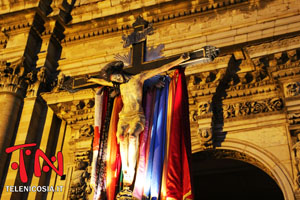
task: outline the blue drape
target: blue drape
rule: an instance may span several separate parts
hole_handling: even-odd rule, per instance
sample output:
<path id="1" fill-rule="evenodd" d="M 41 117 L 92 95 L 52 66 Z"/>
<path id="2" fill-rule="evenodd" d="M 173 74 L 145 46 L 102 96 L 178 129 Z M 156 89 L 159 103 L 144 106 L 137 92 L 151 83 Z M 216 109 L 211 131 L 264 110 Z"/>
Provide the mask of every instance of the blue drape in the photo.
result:
<path id="1" fill-rule="evenodd" d="M 167 77 L 165 80 L 165 87 L 161 89 L 158 89 L 156 95 L 154 111 L 153 122 L 151 133 L 150 150 L 149 148 L 148 165 L 147 169 L 146 180 L 144 190 L 144 196 L 153 199 L 158 199 L 160 192 L 161 180 L 162 170 L 164 161 L 166 130 L 167 114 L 168 96 L 169 84 L 169 80 Z"/>

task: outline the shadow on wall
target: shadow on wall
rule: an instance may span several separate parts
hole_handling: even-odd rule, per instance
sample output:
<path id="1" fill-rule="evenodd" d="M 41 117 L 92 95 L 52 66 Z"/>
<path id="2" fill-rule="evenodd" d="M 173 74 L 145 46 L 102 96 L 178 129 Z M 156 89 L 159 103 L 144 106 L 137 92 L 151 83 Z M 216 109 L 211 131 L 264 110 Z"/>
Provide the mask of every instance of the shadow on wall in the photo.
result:
<path id="1" fill-rule="evenodd" d="M 224 77 L 220 80 L 219 84 L 216 89 L 216 91 L 212 99 L 211 107 L 213 115 L 212 118 L 212 124 L 211 124 L 213 135 L 213 143 L 215 147 L 217 147 L 221 146 L 221 144 L 225 139 L 227 133 L 223 132 L 224 122 L 223 100 L 225 99 L 227 95 L 226 91 L 229 87 L 229 83 L 240 69 L 239 67 L 242 61 L 243 60 L 235 60 L 234 56 L 232 56 L 229 61 Z"/>

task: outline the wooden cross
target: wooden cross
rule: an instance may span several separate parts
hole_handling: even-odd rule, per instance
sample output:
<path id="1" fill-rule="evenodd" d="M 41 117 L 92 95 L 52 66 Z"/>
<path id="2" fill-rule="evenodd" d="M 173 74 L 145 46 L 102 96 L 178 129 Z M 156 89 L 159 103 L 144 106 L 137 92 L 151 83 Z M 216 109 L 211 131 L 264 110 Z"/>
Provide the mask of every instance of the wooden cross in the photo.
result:
<path id="1" fill-rule="evenodd" d="M 156 60 L 150 61 L 145 61 L 146 59 L 145 54 L 146 56 L 146 48 L 147 50 L 146 41 L 146 35 L 144 35 L 148 33 L 148 30 L 145 34 L 144 30 L 148 28 L 149 22 L 145 21 L 140 15 L 135 22 L 133 24 L 134 32 L 130 35 L 128 37 L 132 36 L 138 39 L 142 39 L 142 41 L 131 41 L 132 43 L 132 56 L 131 60 L 132 60 L 131 66 L 128 67 L 123 70 L 131 74 L 137 74 L 143 71 L 148 70 L 154 69 L 176 60 L 183 54 L 180 54 L 164 58 L 161 58 Z M 204 49 L 201 49 L 189 56 L 192 58 L 189 60 L 192 60 L 200 57 L 204 57 L 205 55 Z"/>
<path id="2" fill-rule="evenodd" d="M 171 62 L 179 58 L 180 56 L 181 55 L 170 56 L 172 57 L 163 58 L 151 61 L 145 61 L 146 59 L 146 48 L 147 50 L 146 41 L 146 35 L 141 39 L 144 41 L 132 41 L 132 45 L 131 60 L 132 61 L 131 66 L 128 67 L 123 70 L 131 74 L 137 74 L 141 72 L 146 70 L 150 70 Z M 149 23 L 139 16 L 136 21 L 133 25 L 134 31 L 132 34 L 137 34 L 148 28 Z"/>
<path id="3" fill-rule="evenodd" d="M 149 22 L 145 21 L 140 15 L 133 24 L 134 32 L 126 37 L 123 36 L 124 43 L 125 41 L 124 47 L 132 45 L 131 60 L 131 65 L 124 69 L 124 71 L 130 74 L 134 75 L 146 70 L 149 70 L 157 68 L 173 61 L 177 60 L 182 54 L 175 55 L 158 59 L 151 61 L 145 61 L 146 59 L 145 54 L 146 56 L 146 38 L 147 34 L 151 34 L 153 30 L 149 27 Z M 80 88 L 86 88 L 84 87 L 95 85 L 95 83 L 87 83 L 88 77 L 74 77 L 73 82 L 73 89 Z M 190 60 L 181 65 L 184 65 L 190 62 L 194 62 L 195 60 L 199 60 L 199 58 L 203 58 L 208 55 L 206 55 L 206 49 L 200 49 L 196 51 L 193 51 L 190 55 Z"/>

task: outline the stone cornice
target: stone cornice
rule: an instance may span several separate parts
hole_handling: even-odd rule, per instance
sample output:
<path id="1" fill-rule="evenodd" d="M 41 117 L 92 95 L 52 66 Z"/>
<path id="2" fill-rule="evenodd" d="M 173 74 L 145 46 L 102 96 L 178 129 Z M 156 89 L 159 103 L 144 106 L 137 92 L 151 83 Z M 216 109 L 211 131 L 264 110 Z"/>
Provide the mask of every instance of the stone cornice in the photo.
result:
<path id="1" fill-rule="evenodd" d="M 23 10 L 19 12 L 4 14 L 6 15 L 0 15 L 0 23 L 2 24 L 1 28 L 3 32 L 11 31 L 24 28 L 31 26 L 35 15 L 37 11 L 37 9 L 35 8 L 31 8 L 27 10 Z M 23 16 L 25 15 L 26 17 Z"/>
<path id="2" fill-rule="evenodd" d="M 231 55 L 227 55 L 225 56 L 217 57 L 214 61 L 210 63 L 198 64 L 193 66 L 189 66 L 185 71 L 185 74 L 188 75 L 204 72 L 211 71 L 219 69 L 226 68 L 228 65 L 229 60 L 231 57 Z"/>
<path id="3" fill-rule="evenodd" d="M 79 6 L 75 6 L 71 13 L 73 17 L 72 23 L 74 24 L 83 22 L 95 19 L 118 15 L 125 13 L 135 14 L 136 13 L 146 12 L 150 12 L 154 13 L 153 9 L 154 10 L 158 8 L 164 10 L 165 6 L 174 8 L 172 10 L 177 12 L 159 13 L 155 13 L 156 17 L 152 18 L 151 22 L 162 21 L 189 15 L 196 13 L 206 12 L 220 8 L 223 8 L 228 6 L 235 5 L 245 2 L 249 2 L 249 0 L 222 0 L 215 3 L 211 3 L 207 1 L 199 3 L 199 1 L 166 0 L 146 1 L 133 1 L 121 0 L 121 2 L 106 1 L 94 2 L 89 3 L 91 4 L 86 4 Z M 93 15 L 89 17 L 84 17 L 87 12 L 93 13 Z M 85 10 L 83 12 L 79 10 Z"/>
<path id="4" fill-rule="evenodd" d="M 261 44 L 248 47 L 245 48 L 247 51 L 250 57 L 250 58 L 254 58 L 276 53 L 284 51 L 292 50 L 293 49 L 300 48 L 300 36 L 294 36 L 296 37 L 285 38 L 287 39 L 282 39 L 270 42 L 265 42 Z"/>
<path id="5" fill-rule="evenodd" d="M 7 14 L 11 13 L 25 10 L 30 9 L 37 7 L 38 7 L 39 1 L 40 0 L 26 0 L 17 2 L 13 1 L 7 3 L 9 4 L 1 4 L 0 9 L 0 15 Z"/>
<path id="6" fill-rule="evenodd" d="M 134 9 L 126 11 L 126 5 L 125 8 L 125 13 L 123 9 L 119 9 L 118 15 L 115 15 L 114 12 L 106 16 L 102 16 L 88 17 L 86 21 L 77 21 L 73 19 L 70 25 L 67 25 L 67 31 L 73 29 L 77 26 L 86 25 L 87 22 L 93 19 L 94 20 L 93 25 L 94 27 L 89 27 L 88 31 L 80 29 L 74 33 L 69 33 L 64 41 L 65 42 L 69 42 L 97 36 L 126 31 L 132 29 L 132 24 L 135 19 L 131 19 L 132 15 L 137 16 L 143 12 L 154 13 L 157 8 L 163 9 L 164 5 L 168 6 L 172 6 L 170 2 L 164 2 L 166 3 L 152 5 Z M 210 13 L 217 9 L 224 9 L 230 6 L 237 5 L 243 3 L 247 3 L 249 0 L 222 0 L 224 1 L 212 4 L 207 3 L 203 4 L 199 4 L 195 1 L 193 5 L 190 1 L 179 2 L 178 7 L 173 6 L 174 8 L 172 12 L 171 11 L 160 13 L 162 14 L 157 13 L 146 18 L 148 22 L 155 23 L 167 22 L 174 19 L 207 13 Z M 129 20 L 126 21 L 118 22 L 119 17 L 124 18 Z M 114 8 L 110 6 L 109 10 L 114 10 Z M 76 18 L 76 14 L 73 13 L 73 18 Z M 74 13 L 76 11 L 76 7 L 73 10 Z M 80 19 L 85 18 L 81 16 Z M 83 6 L 88 6 L 88 4 Z M 101 4 L 102 2 L 98 2 Z M 86 12 L 82 13 L 85 14 Z"/>
<path id="7" fill-rule="evenodd" d="M 70 93 L 66 91 L 56 92 L 43 93 L 41 94 L 42 98 L 46 101 L 48 105 L 60 103 L 73 101 L 74 100 L 81 100 L 85 99 L 94 98 L 95 91 L 92 89 L 85 89 L 74 93 Z"/>

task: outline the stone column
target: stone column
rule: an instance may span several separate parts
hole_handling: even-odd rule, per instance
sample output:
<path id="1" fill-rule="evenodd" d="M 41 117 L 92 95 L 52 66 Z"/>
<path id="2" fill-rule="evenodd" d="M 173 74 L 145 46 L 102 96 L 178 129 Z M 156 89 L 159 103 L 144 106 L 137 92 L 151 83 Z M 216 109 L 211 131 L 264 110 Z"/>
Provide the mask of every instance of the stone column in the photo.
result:
<path id="1" fill-rule="evenodd" d="M 19 117 L 20 110 L 22 106 L 22 98 L 18 96 L 14 93 L 10 93 L 6 92 L 8 93 L 0 93 L 0 103 L 1 107 L 0 112 L 0 145 L 1 149 L 0 154 L 0 173 L 1 187 L 4 183 L 5 177 L 6 177 L 6 173 L 9 163 L 9 155 L 5 153 L 5 149 L 10 146 L 13 146 L 14 138 L 16 134 Z"/>
<path id="2" fill-rule="evenodd" d="M 3 61 L 0 66 L 0 103 L 1 107 L 0 112 L 0 169 L 0 175 L 1 185 L 3 185 L 7 170 L 9 162 L 8 160 L 9 156 L 5 153 L 5 149 L 10 146 L 13 146 L 15 136 L 17 131 L 18 123 L 20 116 L 20 112 L 22 105 L 23 101 L 23 97 L 22 93 L 24 92 L 24 85 L 23 81 L 24 75 L 24 68 L 23 63 L 24 59 L 22 56 L 21 58 L 9 63 Z"/>
<path id="3" fill-rule="evenodd" d="M 24 107 L 19 121 L 20 121 L 18 129 L 14 143 L 14 146 L 17 145 L 36 143 L 38 145 L 35 147 L 31 147 L 30 149 L 33 153 L 38 148 L 40 143 L 45 122 L 47 110 L 45 103 L 39 98 L 34 97 L 24 98 Z M 7 174 L 8 174 L 5 181 L 4 186 L 18 186 L 22 185 L 27 186 L 31 184 L 33 174 L 34 158 L 34 153 L 28 154 L 24 154 L 24 161 L 26 173 L 28 180 L 26 183 L 22 183 L 19 175 L 20 167 L 15 170 L 11 167 L 11 163 L 15 162 L 19 163 L 20 155 L 18 151 L 11 153 L 10 163 Z M 12 193 L 8 191 L 8 193 L 5 188 L 3 189 L 1 199 L 27 199 L 28 192 L 16 192 Z"/>
<path id="4" fill-rule="evenodd" d="M 19 96 L 14 93 L 4 92 L 5 93 L 0 93 L 0 103 L 1 107 L 0 112 L 0 141 L 1 155 L 4 155 L 3 153 L 7 147 L 11 145 L 13 136 L 16 131 L 17 124 L 20 110 L 22 104 L 23 98 Z M 2 156 L 1 157 L 0 159 L 2 160 Z M 0 164 L 2 163 L 1 161 Z"/>

